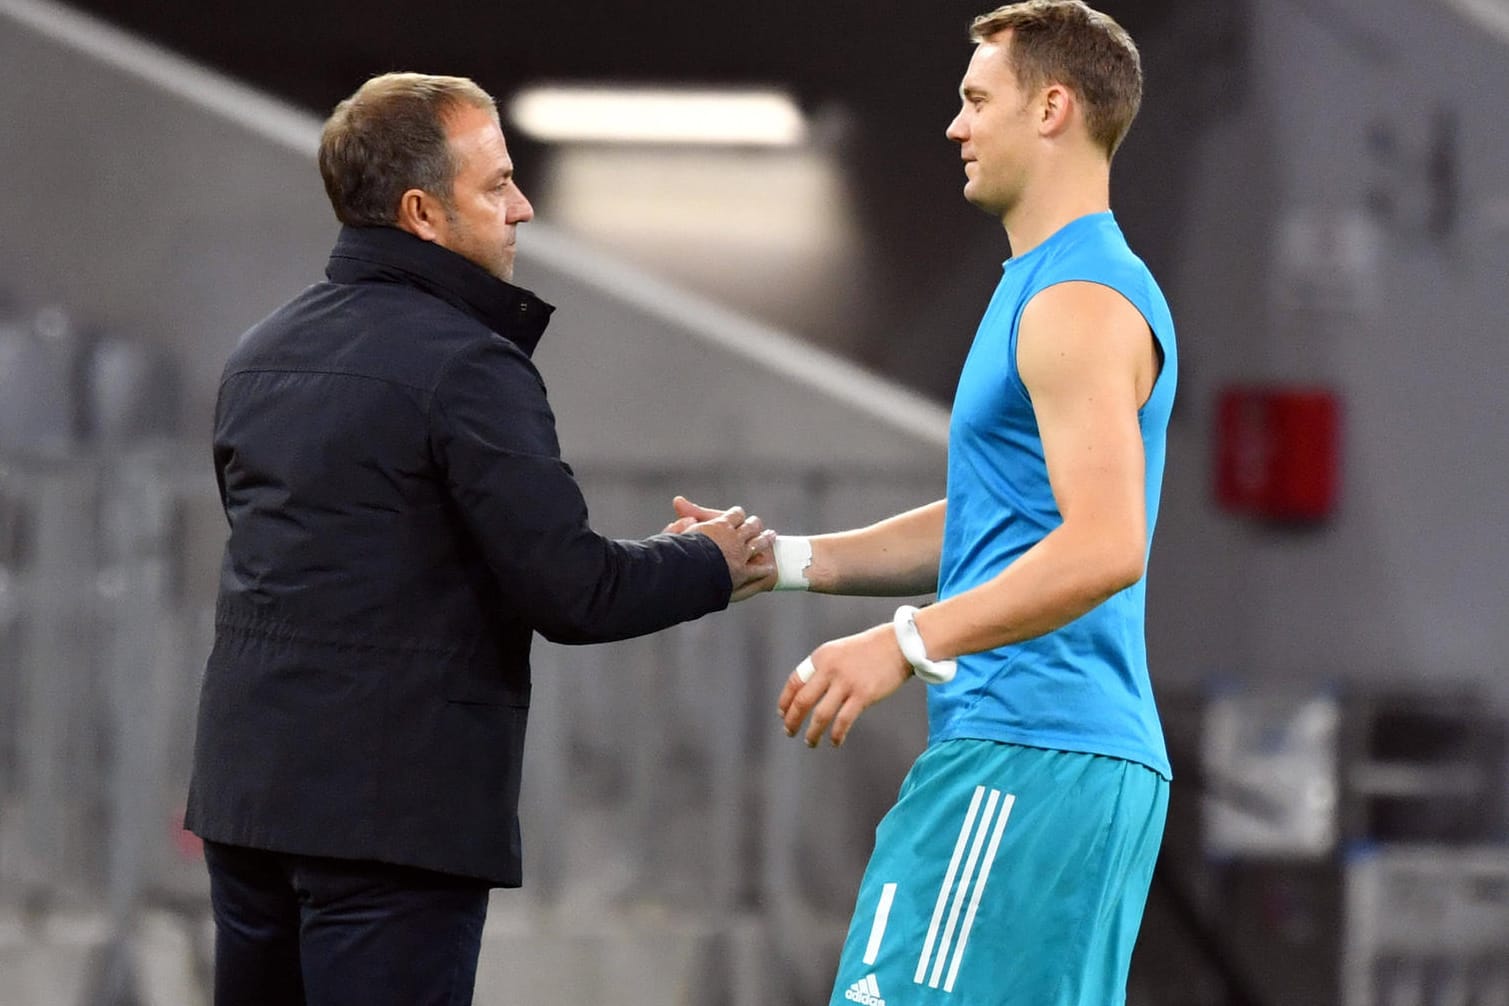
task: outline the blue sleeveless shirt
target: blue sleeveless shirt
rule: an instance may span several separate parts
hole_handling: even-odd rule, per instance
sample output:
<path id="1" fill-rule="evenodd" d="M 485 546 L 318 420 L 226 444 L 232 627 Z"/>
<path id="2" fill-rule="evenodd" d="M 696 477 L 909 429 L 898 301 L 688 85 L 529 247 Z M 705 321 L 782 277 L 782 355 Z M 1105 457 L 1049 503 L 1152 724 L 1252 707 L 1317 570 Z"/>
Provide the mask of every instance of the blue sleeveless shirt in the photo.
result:
<path id="1" fill-rule="evenodd" d="M 1062 522 L 1051 489 L 1033 407 L 1017 368 L 1018 327 L 1025 305 L 1044 288 L 1066 281 L 1089 281 L 1113 288 L 1141 312 L 1162 352 L 1162 366 L 1151 395 L 1138 415 L 1145 453 L 1147 531 L 1149 548 L 1159 508 L 1167 426 L 1176 386 L 1177 354 L 1170 308 L 1145 264 L 1131 252 L 1111 212 L 1076 218 L 1032 250 L 1005 263 L 1004 274 L 983 317 L 960 376 L 950 425 L 947 506 L 938 595 L 942 600 L 989 581 Z M 1072 622 L 1040 637 L 959 658 L 955 680 L 927 688 L 930 742 L 967 737 L 1111 756 L 1144 764 L 1168 779 L 1171 772 L 1149 679 L 1144 634 L 1145 577 Z"/>

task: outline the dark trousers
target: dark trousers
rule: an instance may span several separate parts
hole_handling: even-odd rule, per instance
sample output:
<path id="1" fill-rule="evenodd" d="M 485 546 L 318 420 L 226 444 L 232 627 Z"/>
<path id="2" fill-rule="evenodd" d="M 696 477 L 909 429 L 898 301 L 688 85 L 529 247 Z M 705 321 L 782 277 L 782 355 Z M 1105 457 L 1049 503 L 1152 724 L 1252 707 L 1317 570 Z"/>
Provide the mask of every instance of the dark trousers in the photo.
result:
<path id="1" fill-rule="evenodd" d="M 471 1001 L 489 890 L 485 882 L 381 863 L 289 855 L 205 842 L 216 934 L 214 1006 L 469 1006 Z"/>

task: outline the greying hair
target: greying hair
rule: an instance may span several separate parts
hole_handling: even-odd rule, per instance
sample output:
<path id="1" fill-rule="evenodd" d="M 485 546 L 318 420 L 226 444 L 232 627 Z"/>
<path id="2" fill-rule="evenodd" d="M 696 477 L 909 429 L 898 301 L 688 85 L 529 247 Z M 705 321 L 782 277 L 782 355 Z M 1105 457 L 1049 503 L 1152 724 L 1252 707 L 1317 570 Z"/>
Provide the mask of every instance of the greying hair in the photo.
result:
<path id="1" fill-rule="evenodd" d="M 1115 20 L 1077 0 L 1028 0 L 1009 4 L 974 19 L 969 34 L 976 43 L 989 42 L 1002 32 L 1011 31 L 1009 57 L 1018 85 L 1030 92 L 1057 82 L 1073 91 L 1083 106 L 1086 125 L 1091 138 L 1112 158 L 1125 136 L 1140 107 L 1143 83 L 1140 56 L 1132 38 Z"/>
<path id="2" fill-rule="evenodd" d="M 445 116 L 458 106 L 469 105 L 497 114 L 495 100 L 469 78 L 411 73 L 389 73 L 368 79 L 355 93 L 338 104 L 323 127 L 318 156 L 319 168 L 336 217 L 344 224 L 355 226 L 391 225 L 396 221 L 401 195 L 409 189 L 422 189 L 449 205 L 456 168 L 445 131 Z"/>

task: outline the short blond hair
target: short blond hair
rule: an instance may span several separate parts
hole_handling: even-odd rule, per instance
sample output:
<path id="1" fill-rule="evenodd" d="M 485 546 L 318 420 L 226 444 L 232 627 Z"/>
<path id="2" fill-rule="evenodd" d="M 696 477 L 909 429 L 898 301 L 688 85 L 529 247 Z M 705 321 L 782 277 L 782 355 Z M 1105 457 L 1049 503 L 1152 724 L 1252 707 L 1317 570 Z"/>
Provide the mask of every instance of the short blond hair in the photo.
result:
<path id="1" fill-rule="evenodd" d="M 318 156 L 319 168 L 336 217 L 344 224 L 355 226 L 391 225 L 396 221 L 400 197 L 408 189 L 419 188 L 449 203 L 456 167 L 445 131 L 445 117 L 458 106 L 474 106 L 498 115 L 494 98 L 468 78 L 411 73 L 388 73 L 368 79 L 355 93 L 338 104 L 323 127 Z"/>
<path id="2" fill-rule="evenodd" d="M 1140 56 L 1132 38 L 1115 20 L 1077 0 L 1030 0 L 1009 4 L 974 19 L 969 35 L 977 44 L 990 41 L 1003 32 L 1010 31 L 1009 58 L 1018 83 L 1023 89 L 1031 92 L 1055 82 L 1074 91 L 1082 105 L 1087 129 L 1092 139 L 1105 150 L 1108 159 L 1114 155 L 1140 108 L 1143 83 Z"/>

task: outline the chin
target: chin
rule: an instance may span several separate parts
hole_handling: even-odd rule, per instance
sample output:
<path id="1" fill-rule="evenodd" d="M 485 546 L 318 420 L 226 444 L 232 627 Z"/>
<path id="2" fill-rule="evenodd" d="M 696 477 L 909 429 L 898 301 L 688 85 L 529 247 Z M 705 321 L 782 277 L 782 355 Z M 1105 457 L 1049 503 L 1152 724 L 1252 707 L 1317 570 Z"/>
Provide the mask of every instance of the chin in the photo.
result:
<path id="1" fill-rule="evenodd" d="M 1008 208 L 1003 200 L 991 197 L 991 195 L 983 192 L 977 187 L 966 184 L 963 193 L 966 200 L 976 208 L 992 216 L 1001 216 Z"/>
<path id="2" fill-rule="evenodd" d="M 508 282 L 511 281 L 513 270 L 513 261 L 497 260 L 486 261 L 475 260 L 478 265 L 495 278 Z"/>

